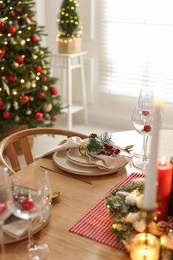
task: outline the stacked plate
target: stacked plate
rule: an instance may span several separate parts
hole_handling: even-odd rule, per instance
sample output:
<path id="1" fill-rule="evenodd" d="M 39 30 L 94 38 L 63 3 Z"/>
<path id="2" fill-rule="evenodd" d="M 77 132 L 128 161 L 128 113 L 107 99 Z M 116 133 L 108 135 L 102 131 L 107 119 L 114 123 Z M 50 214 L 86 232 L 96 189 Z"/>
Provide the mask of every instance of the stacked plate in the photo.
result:
<path id="1" fill-rule="evenodd" d="M 89 176 L 97 176 L 109 174 L 115 172 L 116 172 L 121 168 L 125 166 L 132 158 L 130 154 L 126 151 L 122 149 L 121 150 L 120 154 L 117 156 L 123 156 L 125 160 L 123 160 L 123 163 L 113 169 L 109 170 L 101 169 L 96 166 L 97 165 L 92 164 L 89 162 L 89 158 L 87 156 L 83 156 L 79 151 L 79 148 L 72 148 L 74 149 L 70 149 L 56 152 L 53 155 L 53 160 L 56 165 L 60 168 L 68 172 L 75 174 Z"/>

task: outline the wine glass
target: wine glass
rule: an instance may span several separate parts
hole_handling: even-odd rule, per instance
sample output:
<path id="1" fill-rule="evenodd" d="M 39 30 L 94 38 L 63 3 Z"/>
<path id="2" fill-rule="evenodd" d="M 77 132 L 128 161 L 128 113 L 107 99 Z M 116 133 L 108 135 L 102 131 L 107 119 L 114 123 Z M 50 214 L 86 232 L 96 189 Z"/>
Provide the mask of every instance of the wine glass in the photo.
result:
<path id="1" fill-rule="evenodd" d="M 36 222 L 37 221 L 44 221 L 44 212 L 50 209 L 50 197 L 51 191 L 49 182 L 48 173 L 42 169 L 35 162 L 35 167 L 33 171 L 31 171 L 27 177 L 23 172 L 18 172 L 14 177 L 12 186 L 14 201 L 14 209 L 13 214 L 19 218 L 24 219 L 28 221 L 28 240 L 18 245 L 15 250 L 15 255 L 16 259 L 45 259 L 48 254 L 48 244 L 41 244 L 37 241 L 33 241 L 32 226 L 32 222 L 34 218 Z"/>
<path id="2" fill-rule="evenodd" d="M 134 161 L 134 165 L 138 168 L 141 169 L 145 169 L 148 163 L 148 139 L 152 132 L 153 118 L 154 109 L 152 110 L 144 110 L 140 108 L 137 106 L 134 110 L 132 116 L 132 120 L 134 127 L 139 134 L 143 135 L 143 154 L 141 159 Z"/>
<path id="3" fill-rule="evenodd" d="M 6 219 L 10 216 L 13 211 L 13 198 L 12 193 L 10 180 L 8 176 L 8 169 L 6 168 L 0 167 L 0 232 L 1 254 L 1 259 L 4 260 L 5 260 L 5 249 L 4 244 L 3 229 L 3 225 Z"/>
<path id="4" fill-rule="evenodd" d="M 147 165 L 148 161 L 148 141 L 150 134 L 151 136 L 152 124 L 153 119 L 152 116 L 154 111 L 153 102 L 154 97 L 153 90 L 150 88 L 145 88 L 140 90 L 140 92 L 137 105 L 134 110 L 132 116 L 132 121 L 135 128 L 138 132 L 138 133 L 142 134 L 143 138 L 143 142 L 142 149 L 141 153 L 135 156 L 141 158 L 138 160 L 134 161 L 134 164 L 137 168 L 142 169 Z"/>
<path id="5" fill-rule="evenodd" d="M 143 88 L 145 89 L 141 89 L 139 95 L 137 105 L 138 108 L 144 110 L 142 111 L 153 110 L 153 106 L 154 94 L 152 89 L 150 88 Z M 139 149 L 136 153 L 134 150 L 134 156 L 138 158 L 142 158 L 143 154 L 143 152 L 145 149 L 145 137 L 143 134 L 143 140 L 142 149 L 140 152 Z"/>

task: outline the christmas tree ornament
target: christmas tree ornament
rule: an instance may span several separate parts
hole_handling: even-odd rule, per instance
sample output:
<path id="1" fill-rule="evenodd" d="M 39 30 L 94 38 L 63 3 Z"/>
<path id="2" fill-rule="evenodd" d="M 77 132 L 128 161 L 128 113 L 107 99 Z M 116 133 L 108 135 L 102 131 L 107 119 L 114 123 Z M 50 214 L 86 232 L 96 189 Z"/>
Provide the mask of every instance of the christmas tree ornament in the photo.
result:
<path id="1" fill-rule="evenodd" d="M 20 7 L 18 7 L 17 10 L 18 13 L 22 13 L 23 9 Z"/>
<path id="2" fill-rule="evenodd" d="M 13 82 L 16 80 L 16 76 L 13 74 L 11 74 L 7 77 L 8 81 Z"/>
<path id="3" fill-rule="evenodd" d="M 52 109 L 52 104 L 47 102 L 45 102 L 42 107 L 43 111 L 46 112 L 50 112 Z"/>
<path id="4" fill-rule="evenodd" d="M 8 33 L 13 34 L 17 31 L 16 27 L 12 26 L 11 26 L 7 28 Z"/>
<path id="5" fill-rule="evenodd" d="M 19 107 L 19 103 L 16 101 L 14 101 L 13 106 L 16 111 Z"/>
<path id="6" fill-rule="evenodd" d="M 0 22 L 0 29 L 4 27 L 4 23 L 2 22 Z"/>
<path id="7" fill-rule="evenodd" d="M 42 66 L 38 65 L 36 66 L 35 67 L 35 71 L 36 73 L 40 73 L 42 70 Z"/>
<path id="8" fill-rule="evenodd" d="M 36 34 L 32 34 L 34 35 L 31 35 L 30 40 L 33 42 L 38 42 L 38 36 Z"/>
<path id="9" fill-rule="evenodd" d="M 31 80 L 35 79 L 36 76 L 33 71 L 30 71 L 30 78 Z"/>
<path id="10" fill-rule="evenodd" d="M 32 111 L 29 109 L 26 110 L 26 115 L 31 115 Z"/>
<path id="11" fill-rule="evenodd" d="M 19 122 L 20 120 L 20 118 L 17 114 L 14 119 L 15 122 Z"/>
<path id="12" fill-rule="evenodd" d="M 6 47 L 7 46 L 3 45 L 0 51 L 0 61 L 2 59 L 4 55 L 6 50 Z"/>
<path id="13" fill-rule="evenodd" d="M 20 45 L 23 46 L 24 46 L 26 42 L 23 38 L 20 42 Z"/>
<path id="14" fill-rule="evenodd" d="M 27 104 L 29 100 L 29 96 L 25 95 L 24 96 L 20 96 L 20 102 L 23 104 Z"/>
<path id="15" fill-rule="evenodd" d="M 10 14 L 11 17 L 14 17 L 15 16 L 15 12 L 13 11 L 11 11 Z"/>
<path id="16" fill-rule="evenodd" d="M 43 91 L 47 91 L 48 90 L 48 86 L 44 85 L 42 87 Z"/>
<path id="17" fill-rule="evenodd" d="M 39 99 L 44 99 L 45 97 L 45 93 L 44 92 L 40 92 L 39 95 Z"/>
<path id="18" fill-rule="evenodd" d="M 34 116 L 35 118 L 35 119 L 39 120 L 43 120 L 43 113 L 39 112 L 36 112 Z"/>
<path id="19" fill-rule="evenodd" d="M 56 87 L 50 87 L 51 96 L 52 95 L 56 95 L 58 91 Z"/>
<path id="20" fill-rule="evenodd" d="M 24 57 L 23 56 L 19 56 L 16 58 L 16 62 L 20 64 L 23 64 L 24 62 Z"/>
<path id="21" fill-rule="evenodd" d="M 1 110 L 4 106 L 4 102 L 1 98 L 0 100 L 0 108 Z"/>
<path id="22" fill-rule="evenodd" d="M 47 82 L 47 77 L 44 75 L 42 78 L 42 80 L 44 83 Z"/>
<path id="23" fill-rule="evenodd" d="M 13 37 L 10 38 L 10 42 L 12 45 L 16 45 L 17 43 L 16 39 L 15 41 Z"/>
<path id="24" fill-rule="evenodd" d="M 3 113 L 2 111 L 2 116 L 4 119 L 8 119 L 10 116 L 10 112 L 8 111 L 4 111 Z"/>
<path id="25" fill-rule="evenodd" d="M 32 85 L 33 84 L 29 81 L 25 82 L 22 86 L 23 88 L 30 89 Z"/>
<path id="26" fill-rule="evenodd" d="M 57 121 L 57 116 L 55 115 L 52 116 L 52 121 L 55 122 Z"/>

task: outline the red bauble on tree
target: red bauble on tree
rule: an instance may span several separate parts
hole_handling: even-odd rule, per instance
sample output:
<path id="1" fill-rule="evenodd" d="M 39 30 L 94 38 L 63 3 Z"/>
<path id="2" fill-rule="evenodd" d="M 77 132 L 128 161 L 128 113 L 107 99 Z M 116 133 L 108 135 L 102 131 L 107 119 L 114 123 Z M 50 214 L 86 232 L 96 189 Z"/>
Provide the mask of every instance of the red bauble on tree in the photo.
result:
<path id="1" fill-rule="evenodd" d="M 43 113 L 39 112 L 36 112 L 34 116 L 37 120 L 43 120 Z"/>
<path id="2" fill-rule="evenodd" d="M 18 7 L 17 10 L 18 13 L 20 13 L 24 10 L 20 7 Z"/>
<path id="3" fill-rule="evenodd" d="M 10 14 L 11 17 L 14 17 L 15 16 L 15 12 L 13 11 L 11 11 Z"/>
<path id="4" fill-rule="evenodd" d="M 16 80 L 16 76 L 12 74 L 11 73 L 8 77 L 8 79 L 10 82 L 14 82 Z"/>
<path id="5" fill-rule="evenodd" d="M 6 50 L 6 47 L 7 46 L 3 45 L 1 50 L 0 51 L 0 61 L 2 59 L 4 55 Z"/>
<path id="6" fill-rule="evenodd" d="M 1 99 L 0 100 L 0 109 L 2 109 L 4 105 L 4 101 Z"/>
<path id="7" fill-rule="evenodd" d="M 22 104 L 27 104 L 29 100 L 29 98 L 26 94 L 25 96 L 20 96 L 20 100 Z"/>
<path id="8" fill-rule="evenodd" d="M 40 92 L 39 97 L 39 99 L 42 99 L 40 100 L 44 99 L 45 95 L 45 93 L 44 92 Z"/>
<path id="9" fill-rule="evenodd" d="M 36 73 L 40 73 L 42 70 L 42 66 L 38 65 L 34 67 L 36 68 L 35 69 Z"/>
<path id="10" fill-rule="evenodd" d="M 50 91 L 52 95 L 56 95 L 58 92 L 57 88 L 55 87 L 50 87 Z"/>
<path id="11" fill-rule="evenodd" d="M 3 22 L 0 22 L 0 29 L 3 28 L 4 24 Z"/>
<path id="12" fill-rule="evenodd" d="M 44 75 L 42 79 L 44 81 L 42 82 L 47 82 L 47 77 Z"/>
<path id="13" fill-rule="evenodd" d="M 7 33 L 14 34 L 15 33 L 17 29 L 13 26 L 9 26 L 11 27 L 8 27 L 7 31 L 9 32 Z"/>
<path id="14" fill-rule="evenodd" d="M 24 62 L 24 58 L 22 56 L 18 56 L 16 59 L 16 62 L 19 64 L 23 64 Z"/>
<path id="15" fill-rule="evenodd" d="M 5 111 L 2 113 L 2 117 L 5 119 L 8 119 L 10 116 L 10 112 L 9 111 Z"/>
<path id="16" fill-rule="evenodd" d="M 52 116 L 52 121 L 55 122 L 57 121 L 57 116 L 55 115 Z"/>
<path id="17" fill-rule="evenodd" d="M 35 34 L 33 34 L 33 36 L 32 34 L 30 38 L 32 42 L 37 42 L 38 40 L 38 36 Z"/>

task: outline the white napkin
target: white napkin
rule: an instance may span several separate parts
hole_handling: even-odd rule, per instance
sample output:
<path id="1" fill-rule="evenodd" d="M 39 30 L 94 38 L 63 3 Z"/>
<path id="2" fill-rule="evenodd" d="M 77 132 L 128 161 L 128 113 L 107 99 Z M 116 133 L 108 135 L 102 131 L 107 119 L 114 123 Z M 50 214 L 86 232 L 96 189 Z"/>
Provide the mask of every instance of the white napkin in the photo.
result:
<path id="1" fill-rule="evenodd" d="M 27 220 L 19 220 L 12 222 L 3 226 L 3 232 L 10 236 L 14 238 L 18 238 L 22 236 L 26 233 L 27 233 L 28 227 Z"/>
<path id="2" fill-rule="evenodd" d="M 116 155 L 115 157 L 104 155 L 102 155 L 92 154 L 88 152 L 86 154 L 89 160 L 89 163 L 96 165 L 99 169 L 109 170 L 118 169 L 124 166 L 130 161 L 131 157 L 119 155 Z"/>
<path id="3" fill-rule="evenodd" d="M 76 136 L 72 137 L 71 137 L 67 139 L 63 140 L 55 147 L 54 147 L 48 151 L 42 154 L 35 157 L 35 159 L 38 159 L 45 156 L 53 153 L 58 151 L 65 150 L 72 148 L 76 148 L 80 146 L 80 145 L 83 141 L 82 139 Z"/>

